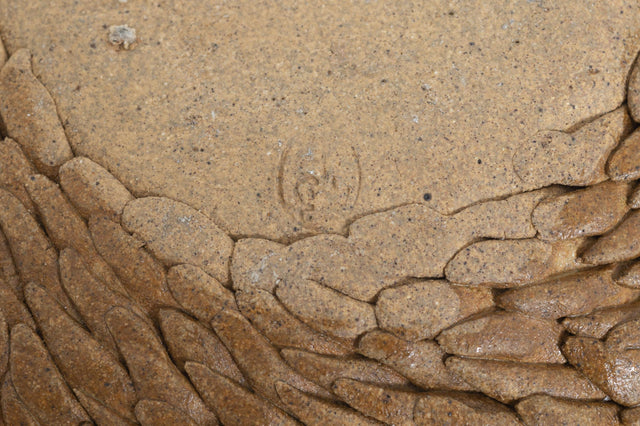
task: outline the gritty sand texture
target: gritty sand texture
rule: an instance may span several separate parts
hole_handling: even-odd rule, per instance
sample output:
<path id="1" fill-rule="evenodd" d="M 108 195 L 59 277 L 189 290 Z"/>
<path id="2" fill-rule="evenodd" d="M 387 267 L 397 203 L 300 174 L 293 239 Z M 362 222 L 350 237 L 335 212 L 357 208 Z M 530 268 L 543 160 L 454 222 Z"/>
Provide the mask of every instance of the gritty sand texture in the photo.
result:
<path id="1" fill-rule="evenodd" d="M 0 0 L 0 315 L 0 424 L 282 425 L 633 424 L 640 416 L 640 243 L 639 129 L 640 111 L 640 5 L 632 1 L 472 1 L 281 3 L 119 0 L 109 2 Z"/>
<path id="2" fill-rule="evenodd" d="M 281 239 L 310 232 L 341 232 L 353 218 L 408 203 L 425 203 L 441 212 L 450 212 L 477 201 L 532 188 L 538 181 L 519 178 L 527 173 L 511 166 L 515 153 L 531 152 L 535 168 L 549 164 L 549 153 L 528 149 L 539 132 L 565 132 L 618 107 L 624 99 L 627 77 L 639 45 L 636 3 L 622 0 L 611 2 L 563 1 L 553 5 L 542 2 L 428 1 L 421 4 L 362 2 L 299 6 L 289 2 L 274 6 L 243 1 L 234 6 L 185 1 L 78 3 L 66 0 L 23 2 L 1 2 L 2 37 L 10 54 L 27 47 L 33 55 L 33 72 L 55 100 L 56 109 L 73 153 L 99 161 L 136 195 L 160 195 L 186 202 L 214 219 L 229 234 Z M 124 51 L 109 42 L 112 25 L 126 25 L 136 30 L 137 46 Z M 604 137 L 602 149 L 576 150 L 582 139 L 568 147 L 558 140 L 560 152 L 579 153 L 576 161 L 608 151 L 616 142 Z M 40 137 L 28 142 L 29 151 L 48 147 Z M 24 68 L 25 51 L 13 63 Z M 7 130 L 18 140 L 20 135 L 6 122 Z M 10 85 L 6 90 L 24 90 Z"/>

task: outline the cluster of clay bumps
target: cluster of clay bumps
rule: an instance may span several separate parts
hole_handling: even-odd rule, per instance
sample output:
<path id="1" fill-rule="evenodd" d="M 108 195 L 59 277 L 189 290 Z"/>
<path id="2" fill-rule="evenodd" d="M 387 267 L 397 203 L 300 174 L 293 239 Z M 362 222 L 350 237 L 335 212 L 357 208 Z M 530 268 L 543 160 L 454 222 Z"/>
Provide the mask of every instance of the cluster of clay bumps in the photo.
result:
<path id="1" fill-rule="evenodd" d="M 0 145 L 0 424 L 243 424 L 364 424 L 637 424 L 640 416 L 640 324 L 640 260 L 640 191 L 634 181 L 640 177 L 640 130 L 633 131 L 640 116 L 640 73 L 637 66 L 631 75 L 628 104 L 570 131 L 537 134 L 513 160 L 520 177 L 538 189 L 499 200 L 479 203 L 451 215 L 442 215 L 419 203 L 363 217 L 350 225 L 348 235 L 316 235 L 286 245 L 258 238 L 232 240 L 212 220 L 184 203 L 161 197 L 136 197 L 110 172 L 88 158 L 73 156 L 49 94 L 32 73 L 28 51 L 18 50 L 0 71 L 0 113 L 8 136 Z"/>

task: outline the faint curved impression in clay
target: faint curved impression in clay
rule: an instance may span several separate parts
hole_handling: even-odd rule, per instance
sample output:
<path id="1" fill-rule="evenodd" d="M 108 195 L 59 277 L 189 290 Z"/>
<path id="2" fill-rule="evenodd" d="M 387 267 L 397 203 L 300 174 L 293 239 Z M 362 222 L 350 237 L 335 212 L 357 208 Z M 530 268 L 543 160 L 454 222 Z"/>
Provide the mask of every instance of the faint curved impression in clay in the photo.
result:
<path id="1" fill-rule="evenodd" d="M 292 215 L 306 227 L 320 232 L 342 232 L 358 200 L 361 182 L 359 156 L 354 147 L 335 144 L 323 144 L 315 142 L 296 144 L 282 152 L 278 181 L 279 195 L 284 206 Z"/>

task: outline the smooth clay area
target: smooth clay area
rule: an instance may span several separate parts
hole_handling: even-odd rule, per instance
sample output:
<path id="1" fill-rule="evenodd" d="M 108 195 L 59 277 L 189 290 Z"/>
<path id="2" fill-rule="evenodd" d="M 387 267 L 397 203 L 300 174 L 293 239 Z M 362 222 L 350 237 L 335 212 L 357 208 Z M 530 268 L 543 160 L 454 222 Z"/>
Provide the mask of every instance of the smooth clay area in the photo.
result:
<path id="1" fill-rule="evenodd" d="M 306 3 L 108 1 L 93 3 L 64 0 L 23 2 L 0 0 L 0 333 L 0 424 L 195 425 L 455 425 L 638 424 L 640 420 L 640 167 L 640 5 L 630 1 L 470 1 Z"/>

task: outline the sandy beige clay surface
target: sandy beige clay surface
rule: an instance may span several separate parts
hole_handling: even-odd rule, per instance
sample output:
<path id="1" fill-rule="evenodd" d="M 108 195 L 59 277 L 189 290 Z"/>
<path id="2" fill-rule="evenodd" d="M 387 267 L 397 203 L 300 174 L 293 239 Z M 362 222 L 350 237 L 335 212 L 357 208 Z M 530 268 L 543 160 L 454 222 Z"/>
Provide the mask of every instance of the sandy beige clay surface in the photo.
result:
<path id="1" fill-rule="evenodd" d="M 292 2 L 0 0 L 0 345 L 0 424 L 195 425 L 457 425 L 640 424 L 640 129 L 640 3 L 633 1 L 406 1 Z"/>

